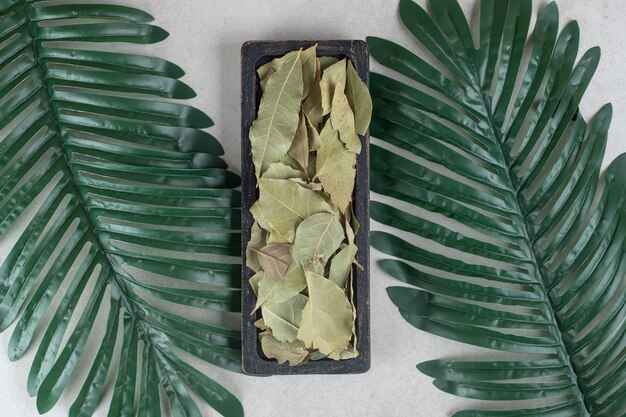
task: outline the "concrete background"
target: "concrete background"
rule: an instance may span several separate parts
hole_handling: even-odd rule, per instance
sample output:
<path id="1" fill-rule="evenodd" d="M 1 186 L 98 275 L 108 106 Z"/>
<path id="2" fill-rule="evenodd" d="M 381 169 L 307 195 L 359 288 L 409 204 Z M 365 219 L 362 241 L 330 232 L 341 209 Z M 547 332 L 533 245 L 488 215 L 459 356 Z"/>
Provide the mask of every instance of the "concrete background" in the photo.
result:
<path id="1" fill-rule="evenodd" d="M 409 46 L 415 45 L 397 18 L 397 0 L 246 0 L 228 1 L 206 0 L 134 0 L 126 2 L 154 14 L 157 23 L 171 33 L 170 37 L 160 45 L 143 48 L 146 53 L 160 56 L 176 62 L 188 72 L 184 80 L 196 90 L 198 97 L 191 103 L 208 113 L 217 124 L 210 131 L 221 140 L 226 150 L 226 159 L 234 171 L 239 171 L 239 52 L 242 42 L 251 39 L 321 39 L 364 38 L 368 35 L 382 36 Z M 451 342 L 414 329 L 401 318 L 386 296 L 384 288 L 395 283 L 372 266 L 372 325 L 373 359 L 371 371 L 364 375 L 251 378 L 208 367 L 202 368 L 239 397 L 250 417 L 284 417 L 300 415 L 306 417 L 406 417 L 411 416 L 442 417 L 475 403 L 444 394 L 432 386 L 431 380 L 415 370 L 416 363 L 437 358 L 491 358 L 493 353 Z M 581 49 L 601 45 L 604 57 L 582 105 L 583 114 L 589 119 L 605 102 L 613 102 L 615 112 L 604 165 L 626 150 L 626 118 L 621 116 L 626 108 L 625 34 L 626 2 L 614 0 L 558 0 L 563 22 L 576 19 L 580 22 L 582 37 Z M 0 417 L 31 417 L 37 415 L 34 399 L 29 398 L 26 391 L 26 380 L 33 352 L 17 363 L 10 363 L 6 357 L 10 330 L 0 336 Z M 74 396 L 65 395 L 49 416 L 66 417 Z M 11 239 L 5 239 L 0 246 L 1 261 L 10 248 Z M 473 0 L 461 2 L 469 15 L 477 3 Z M 96 412 L 97 417 L 107 416 L 107 403 Z M 380 257 L 373 251 L 373 262 Z M 208 409 L 205 415 L 216 415 Z"/>

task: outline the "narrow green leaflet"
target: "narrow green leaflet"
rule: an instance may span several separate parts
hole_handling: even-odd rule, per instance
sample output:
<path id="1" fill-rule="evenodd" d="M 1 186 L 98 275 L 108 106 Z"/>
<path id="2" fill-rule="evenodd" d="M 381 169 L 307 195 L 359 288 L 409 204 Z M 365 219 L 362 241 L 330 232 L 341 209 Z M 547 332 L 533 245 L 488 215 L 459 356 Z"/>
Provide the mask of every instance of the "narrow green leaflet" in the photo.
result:
<path id="1" fill-rule="evenodd" d="M 259 108 L 259 116 L 253 124 L 249 135 L 252 146 L 252 156 L 255 166 L 257 177 L 261 176 L 272 163 L 279 162 L 288 151 L 298 126 L 300 109 L 303 91 L 302 63 L 300 59 L 300 54 L 295 54 L 278 68 L 274 74 L 270 75 Z"/>
<path id="2" fill-rule="evenodd" d="M 303 311 L 301 325 L 297 337 L 303 341 L 307 348 L 313 348 L 319 350 L 323 354 L 331 357 L 340 355 L 340 351 L 346 350 L 352 337 L 353 316 L 352 306 L 345 293 L 336 284 L 320 275 L 307 271 L 306 277 L 309 299 Z"/>
<path id="3" fill-rule="evenodd" d="M 331 127 L 331 123 L 327 123 L 320 135 L 322 145 L 318 152 L 316 164 L 317 175 L 323 187 L 324 191 L 330 195 L 331 202 L 343 212 L 346 212 L 352 201 L 356 174 L 356 154 L 348 150 L 339 138 L 339 133 Z"/>

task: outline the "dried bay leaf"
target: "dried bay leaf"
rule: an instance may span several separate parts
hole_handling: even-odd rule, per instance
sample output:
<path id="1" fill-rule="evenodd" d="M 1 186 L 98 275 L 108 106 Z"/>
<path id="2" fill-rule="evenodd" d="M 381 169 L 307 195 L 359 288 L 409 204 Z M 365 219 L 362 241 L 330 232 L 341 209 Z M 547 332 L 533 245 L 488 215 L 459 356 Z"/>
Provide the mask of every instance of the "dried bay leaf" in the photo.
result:
<path id="1" fill-rule="evenodd" d="M 252 156 L 257 177 L 261 176 L 271 163 L 278 162 L 288 151 L 298 125 L 300 108 L 303 92 L 303 84 L 302 65 L 298 53 L 281 65 L 275 73 L 269 77 L 266 87 L 266 93 L 262 95 L 257 119 L 252 125 L 249 135 L 252 147 Z"/>
<path id="2" fill-rule="evenodd" d="M 314 82 L 308 95 L 304 100 L 302 104 L 302 109 L 308 120 L 316 129 L 322 122 L 323 116 L 321 88 L 320 84 L 322 75 L 322 68 L 321 70 L 319 59 L 316 59 L 316 70 Z"/>
<path id="3" fill-rule="evenodd" d="M 267 242 L 269 244 L 280 244 L 291 243 L 285 238 L 281 235 L 272 230 L 271 230 L 268 235 Z"/>
<path id="4" fill-rule="evenodd" d="M 289 62 L 295 57 L 298 56 L 301 62 L 303 75 L 303 98 L 307 96 L 315 80 L 317 68 L 316 58 L 317 48 L 317 44 L 309 48 L 301 51 L 299 50 L 290 52 L 283 56 L 275 59 L 259 68 L 257 72 L 262 79 L 262 75 L 270 74 L 277 71 L 280 67 Z"/>
<path id="5" fill-rule="evenodd" d="M 338 350 L 346 350 L 352 337 L 352 307 L 345 293 L 333 282 L 313 272 L 306 272 L 306 277 L 309 299 L 303 311 L 301 324 L 297 336 L 308 348 L 318 349 L 321 354 L 329 355 Z"/>
<path id="6" fill-rule="evenodd" d="M 280 365 L 288 361 L 291 366 L 295 366 L 305 361 L 309 354 L 302 342 L 298 340 L 292 343 L 282 342 L 278 340 L 269 332 L 262 332 L 259 336 L 263 353 L 269 358 L 276 359 Z"/>
<path id="7" fill-rule="evenodd" d="M 328 278 L 341 288 L 345 288 L 346 282 L 352 269 L 352 264 L 358 249 L 355 244 L 350 244 L 341 249 L 332 259 Z"/>
<path id="8" fill-rule="evenodd" d="M 288 242 L 293 242 L 297 226 L 304 220 L 314 214 L 322 212 L 332 212 L 331 208 L 324 198 L 313 191 L 289 180 L 280 180 L 259 178 L 260 199 L 251 207 L 251 213 L 262 228 L 273 231 L 283 237 Z"/>
<path id="9" fill-rule="evenodd" d="M 320 351 L 314 350 L 316 351 L 311 351 L 308 359 L 314 361 L 321 360 L 327 358 L 328 356 L 319 352 Z"/>
<path id="10" fill-rule="evenodd" d="M 262 66 L 257 69 L 257 73 L 259 77 L 260 86 L 261 86 L 262 93 L 265 93 L 267 83 L 271 75 L 275 74 L 275 70 L 273 66 L 274 62 L 272 61 Z"/>
<path id="11" fill-rule="evenodd" d="M 333 99 L 336 91 L 344 91 L 346 83 L 346 59 L 342 59 L 329 67 L 323 71 L 322 78 L 320 82 L 322 105 L 322 113 L 324 116 L 331 113 L 331 108 L 333 104 Z"/>
<path id="12" fill-rule="evenodd" d="M 260 78 L 260 84 L 262 92 L 263 93 L 265 93 L 269 79 L 275 72 L 271 67 L 270 70 L 263 78 Z"/>
<path id="13" fill-rule="evenodd" d="M 351 203 L 354 189 L 356 173 L 356 154 L 348 150 L 340 139 L 337 131 L 332 128 L 330 123 L 327 123 L 320 135 L 322 146 L 318 151 L 316 164 L 317 176 L 326 192 L 330 195 L 331 201 L 344 214 Z"/>
<path id="14" fill-rule="evenodd" d="M 321 147 L 321 143 L 320 134 L 317 128 L 313 126 L 313 125 L 305 113 L 305 117 L 307 129 L 307 135 L 309 142 L 309 149 L 311 153 L 317 150 Z"/>
<path id="15" fill-rule="evenodd" d="M 281 284 L 274 281 L 263 272 L 258 285 L 258 291 L 257 302 L 252 313 L 267 304 L 277 303 L 281 303 L 292 298 L 301 292 L 306 288 L 306 281 L 304 271 L 293 262 L 289 268 Z"/>
<path id="16" fill-rule="evenodd" d="M 266 79 L 272 74 L 275 72 L 275 60 L 273 60 L 261 66 L 257 69 L 257 73 L 259 77 L 260 81 Z"/>
<path id="17" fill-rule="evenodd" d="M 286 164 L 282 162 L 277 162 L 270 165 L 267 170 L 263 175 L 262 178 L 271 179 L 299 179 L 303 181 L 307 179 L 303 172 Z"/>
<path id="18" fill-rule="evenodd" d="M 308 301 L 307 297 L 301 294 L 298 294 L 290 299 L 280 303 L 265 304 L 262 308 L 262 313 L 265 325 L 271 330 L 274 337 L 278 340 L 284 342 L 294 342 L 297 338 L 297 334 L 301 324 L 302 318 L 302 313 L 305 306 Z"/>
<path id="19" fill-rule="evenodd" d="M 330 358 L 336 360 L 343 360 L 352 359 L 358 357 L 359 353 L 356 347 L 358 342 L 356 331 L 356 307 L 354 301 L 354 286 L 353 282 L 354 276 L 353 271 L 354 270 L 350 269 L 348 287 L 350 296 L 350 301 L 352 308 L 352 343 L 349 344 L 347 349 L 338 349 L 327 356 Z"/>
<path id="20" fill-rule="evenodd" d="M 316 81 L 317 69 L 317 59 L 316 55 L 317 49 L 317 44 L 303 51 L 300 58 L 302 63 L 303 79 L 303 98 L 306 98 L 310 93 Z"/>
<path id="21" fill-rule="evenodd" d="M 349 151 L 359 154 L 362 147 L 360 139 L 356 132 L 356 129 L 354 115 L 350 106 L 346 95 L 340 86 L 337 86 L 332 101 L 331 123 L 333 128 L 338 131 L 341 141 L 344 142 Z"/>
<path id="22" fill-rule="evenodd" d="M 339 360 L 342 360 L 353 359 L 359 356 L 359 353 L 355 346 L 351 345 L 349 345 L 349 347 L 345 350 L 341 352 L 340 351 Z"/>
<path id="23" fill-rule="evenodd" d="M 266 245 L 266 233 L 259 225 L 256 221 L 252 224 L 251 232 L 251 236 L 246 248 L 246 265 L 255 272 L 259 272 L 260 266 L 256 253 L 253 249 L 258 249 Z"/>
<path id="24" fill-rule="evenodd" d="M 356 306 L 354 300 L 354 273 L 352 269 L 351 269 L 349 274 L 350 278 L 349 282 L 350 302 L 352 306 L 353 319 L 352 320 L 352 327 L 353 341 L 346 351 L 342 352 L 340 356 L 340 360 L 349 359 L 357 357 L 359 354 L 357 347 L 358 343 L 358 340 L 356 332 L 356 321 L 357 315 Z"/>
<path id="25" fill-rule="evenodd" d="M 321 184 L 316 182 L 302 182 L 295 179 L 292 179 L 292 180 L 313 191 L 322 191 L 322 189 L 323 189 Z"/>
<path id="26" fill-rule="evenodd" d="M 265 331 L 263 330 L 267 330 L 267 326 L 266 326 L 264 321 L 263 318 L 260 319 L 254 322 L 254 326 L 259 329 Z"/>
<path id="27" fill-rule="evenodd" d="M 356 133 L 360 135 L 365 135 L 370 124 L 372 112 L 372 101 L 367 86 L 363 82 L 356 71 L 351 61 L 348 61 L 347 76 L 345 93 L 347 97 L 350 106 L 354 114 Z"/>
<path id="28" fill-rule="evenodd" d="M 327 262 L 340 246 L 345 237 L 344 231 L 338 219 L 335 215 L 328 213 L 319 213 L 311 216 L 305 220 L 298 226 L 292 250 L 292 256 L 294 261 L 305 269 L 305 271 L 310 270 L 323 274 L 324 268 Z"/>
<path id="29" fill-rule="evenodd" d="M 299 125 L 292 143 L 291 147 L 288 152 L 300 166 L 308 179 L 309 153 L 309 142 L 307 125 L 304 113 L 301 112 Z"/>
<path id="30" fill-rule="evenodd" d="M 287 153 L 281 159 L 278 163 L 280 163 L 284 165 L 286 165 L 296 170 L 299 170 L 299 165 L 295 159 L 290 155 Z M 301 177 L 304 178 L 304 173 L 302 173 Z"/>
<path id="31" fill-rule="evenodd" d="M 258 298 L 259 288 L 259 284 L 264 275 L 263 271 L 259 271 L 249 279 L 249 282 L 253 291 Z"/>
<path id="32" fill-rule="evenodd" d="M 319 275 L 324 276 L 325 268 L 325 264 L 321 262 L 323 261 L 312 259 L 314 260 L 311 260 L 305 261 L 305 265 L 303 266 L 304 272 L 308 271 L 313 272 Z"/>
<path id="33" fill-rule="evenodd" d="M 256 252 L 259 263 L 265 273 L 277 283 L 282 283 L 285 275 L 291 262 L 291 245 L 287 244 L 270 244 L 260 249 L 252 249 Z"/>
<path id="34" fill-rule="evenodd" d="M 346 218 L 346 222 L 345 226 L 348 239 L 350 243 L 354 243 L 355 237 L 358 233 L 360 229 L 360 225 L 355 215 L 354 211 L 354 207 L 351 207 L 349 219 L 347 216 Z"/>
<path id="35" fill-rule="evenodd" d="M 327 56 L 323 56 L 318 58 L 319 60 L 320 67 L 322 71 L 326 70 L 326 69 L 339 61 L 339 59 L 335 57 Z"/>

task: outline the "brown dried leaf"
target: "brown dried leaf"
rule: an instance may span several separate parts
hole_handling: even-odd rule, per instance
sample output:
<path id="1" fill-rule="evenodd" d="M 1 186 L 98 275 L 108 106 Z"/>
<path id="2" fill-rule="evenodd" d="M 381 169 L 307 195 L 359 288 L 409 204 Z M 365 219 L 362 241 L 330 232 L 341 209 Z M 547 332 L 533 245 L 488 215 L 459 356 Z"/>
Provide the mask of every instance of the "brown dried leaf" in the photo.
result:
<path id="1" fill-rule="evenodd" d="M 291 262 L 291 245 L 287 244 L 270 244 L 260 249 L 251 249 L 256 253 L 260 265 L 264 272 L 277 283 L 282 283 L 288 268 Z"/>

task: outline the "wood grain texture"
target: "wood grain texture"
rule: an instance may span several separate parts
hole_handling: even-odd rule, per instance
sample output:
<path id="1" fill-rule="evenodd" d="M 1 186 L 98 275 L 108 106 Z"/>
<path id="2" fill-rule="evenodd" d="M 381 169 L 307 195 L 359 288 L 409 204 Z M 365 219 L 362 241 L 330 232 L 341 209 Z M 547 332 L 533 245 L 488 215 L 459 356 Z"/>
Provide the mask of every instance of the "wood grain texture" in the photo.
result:
<path id="1" fill-rule="evenodd" d="M 266 63 L 291 51 L 312 46 L 318 43 L 317 56 L 347 57 L 352 61 L 361 79 L 368 85 L 369 63 L 369 55 L 366 42 L 358 40 L 331 40 L 327 41 L 250 41 L 243 44 L 241 54 L 241 147 L 242 203 L 242 315 L 242 350 L 243 368 L 246 373 L 258 375 L 348 374 L 366 373 L 370 368 L 371 356 L 370 325 L 369 206 L 369 133 L 360 137 L 364 149 L 357 158 L 355 190 L 353 201 L 355 216 L 362 227 L 356 237 L 356 243 L 358 247 L 357 260 L 364 267 L 364 271 L 355 267 L 354 294 L 357 311 L 356 332 L 358 339 L 357 347 L 360 353 L 358 358 L 342 361 L 323 360 L 292 367 L 287 364 L 280 365 L 277 361 L 268 359 L 263 353 L 258 338 L 258 329 L 254 327 L 254 323 L 260 316 L 260 312 L 254 315 L 249 315 L 256 303 L 256 297 L 248 282 L 254 271 L 246 267 L 246 248 L 254 220 L 250 212 L 250 208 L 258 198 L 258 192 L 248 133 L 253 122 L 256 118 L 261 96 L 261 91 L 256 69 Z"/>

